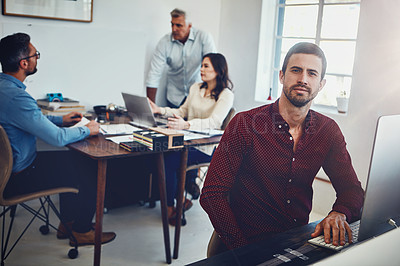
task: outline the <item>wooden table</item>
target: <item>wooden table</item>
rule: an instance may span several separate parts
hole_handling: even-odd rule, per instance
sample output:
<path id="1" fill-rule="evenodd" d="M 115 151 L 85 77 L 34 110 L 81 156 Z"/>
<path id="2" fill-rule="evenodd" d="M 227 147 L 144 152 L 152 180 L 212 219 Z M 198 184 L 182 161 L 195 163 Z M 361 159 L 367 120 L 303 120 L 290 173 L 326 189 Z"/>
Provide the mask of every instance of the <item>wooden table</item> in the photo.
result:
<path id="1" fill-rule="evenodd" d="M 95 160 L 98 162 L 97 185 L 96 219 L 95 230 L 95 239 L 94 262 L 95 266 L 100 265 L 101 253 L 101 240 L 106 180 L 107 160 L 112 159 L 139 156 L 145 154 L 147 155 L 153 153 L 155 156 L 160 197 L 165 251 L 166 261 L 169 265 L 171 262 L 171 253 L 168 221 L 167 212 L 166 187 L 165 181 L 164 158 L 163 152 L 143 151 L 145 152 L 129 152 L 121 148 L 116 144 L 110 141 L 106 140 L 104 136 L 100 134 L 75 143 L 69 144 L 68 148 L 79 152 Z M 186 170 L 188 150 L 191 147 L 218 143 L 221 137 L 220 135 L 215 137 L 188 141 L 185 141 L 185 145 L 182 151 L 180 173 L 178 183 L 177 216 L 177 221 L 182 215 L 182 209 L 183 193 L 185 185 Z M 180 221 L 176 223 L 174 245 L 174 259 L 178 258 L 181 223 Z"/>

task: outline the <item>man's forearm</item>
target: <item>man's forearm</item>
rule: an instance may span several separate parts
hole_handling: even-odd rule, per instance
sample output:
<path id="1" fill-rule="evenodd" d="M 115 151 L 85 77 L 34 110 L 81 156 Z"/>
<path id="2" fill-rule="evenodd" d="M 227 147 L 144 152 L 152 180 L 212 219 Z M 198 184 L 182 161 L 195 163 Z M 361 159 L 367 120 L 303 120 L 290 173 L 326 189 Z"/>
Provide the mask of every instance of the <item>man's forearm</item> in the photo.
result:
<path id="1" fill-rule="evenodd" d="M 158 88 L 147 87 L 146 89 L 147 97 L 150 98 L 151 101 L 155 102 L 156 95 L 157 89 Z"/>

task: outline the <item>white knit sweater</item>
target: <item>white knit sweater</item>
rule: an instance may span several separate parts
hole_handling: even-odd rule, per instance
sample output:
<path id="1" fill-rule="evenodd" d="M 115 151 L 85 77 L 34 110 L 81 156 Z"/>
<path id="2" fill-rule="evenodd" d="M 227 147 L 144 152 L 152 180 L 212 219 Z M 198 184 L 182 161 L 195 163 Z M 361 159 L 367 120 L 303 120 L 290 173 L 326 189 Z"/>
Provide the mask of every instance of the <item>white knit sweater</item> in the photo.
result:
<path id="1" fill-rule="evenodd" d="M 200 87 L 202 83 L 196 83 L 191 86 L 187 100 L 177 109 L 166 107 L 161 108 L 161 115 L 171 116 L 175 114 L 184 118 L 189 122 L 190 126 L 189 130 L 221 129 L 222 124 L 229 111 L 233 105 L 234 95 L 232 91 L 226 88 L 221 92 L 217 101 L 209 95 L 205 97 L 204 96 L 206 89 Z"/>

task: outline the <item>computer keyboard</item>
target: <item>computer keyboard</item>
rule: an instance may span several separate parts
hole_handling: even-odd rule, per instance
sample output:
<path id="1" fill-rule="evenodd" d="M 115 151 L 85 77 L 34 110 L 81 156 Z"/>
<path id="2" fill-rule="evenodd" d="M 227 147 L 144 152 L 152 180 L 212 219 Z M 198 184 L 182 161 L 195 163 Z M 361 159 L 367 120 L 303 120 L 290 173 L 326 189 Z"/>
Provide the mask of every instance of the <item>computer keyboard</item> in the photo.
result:
<path id="1" fill-rule="evenodd" d="M 323 247 L 338 251 L 349 245 L 348 241 L 348 237 L 346 233 L 346 244 L 342 246 L 341 245 L 337 246 L 333 245 L 331 239 L 331 243 L 327 244 L 328 243 L 325 243 L 324 235 L 321 235 L 314 238 L 308 240 L 309 243 L 322 247 Z M 350 224 L 350 227 L 352 231 L 353 237 L 352 235 L 353 241 L 353 243 L 356 243 L 358 240 L 358 235 L 360 222 L 359 220 Z"/>
<path id="2" fill-rule="evenodd" d="M 166 125 L 168 122 L 168 118 L 164 116 L 155 116 L 155 120 L 158 126 L 159 125 Z"/>

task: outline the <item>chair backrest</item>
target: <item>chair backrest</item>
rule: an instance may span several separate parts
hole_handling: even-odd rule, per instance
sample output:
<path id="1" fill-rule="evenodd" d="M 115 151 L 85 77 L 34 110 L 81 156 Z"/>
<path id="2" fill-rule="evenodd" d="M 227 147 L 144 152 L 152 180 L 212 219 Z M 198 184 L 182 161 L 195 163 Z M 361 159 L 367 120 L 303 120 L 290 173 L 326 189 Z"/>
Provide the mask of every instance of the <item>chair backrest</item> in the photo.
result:
<path id="1" fill-rule="evenodd" d="M 224 130 L 225 130 L 225 129 L 229 123 L 230 121 L 234 116 L 236 112 L 236 110 L 233 106 L 228 113 L 222 124 L 221 129 Z"/>
<path id="2" fill-rule="evenodd" d="M 12 173 L 13 162 L 12 149 L 7 135 L 3 127 L 0 124 L 0 206 L 9 206 L 18 204 L 27 201 L 55 194 L 63 193 L 67 192 L 78 193 L 79 191 L 78 189 L 71 187 L 63 187 L 53 188 L 27 194 L 14 196 L 11 198 L 4 198 L 4 190 L 9 180 Z"/>
<path id="3" fill-rule="evenodd" d="M 3 127 L 0 124 L 0 203 L 1 207 L 6 205 L 4 201 L 3 193 L 12 172 L 13 161 L 11 145 L 10 146 L 9 140 L 5 131 Z"/>

